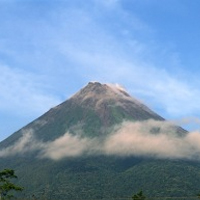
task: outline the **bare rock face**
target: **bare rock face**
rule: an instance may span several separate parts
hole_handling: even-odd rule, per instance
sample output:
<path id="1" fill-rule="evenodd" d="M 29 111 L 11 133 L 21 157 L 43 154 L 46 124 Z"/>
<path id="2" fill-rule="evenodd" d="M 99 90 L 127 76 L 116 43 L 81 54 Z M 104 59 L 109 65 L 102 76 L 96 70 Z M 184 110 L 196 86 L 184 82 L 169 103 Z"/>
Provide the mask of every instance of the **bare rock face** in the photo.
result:
<path id="1" fill-rule="evenodd" d="M 93 82 L 95 83 L 90 82 L 87 86 L 82 89 L 72 97 L 73 101 L 80 105 L 93 109 L 99 113 L 100 113 L 101 117 L 105 117 L 104 114 L 106 114 L 107 116 L 106 110 L 109 111 L 109 107 L 117 107 L 121 109 L 121 111 L 126 113 L 135 120 L 145 120 L 149 118 L 152 118 L 158 120 L 163 120 L 163 118 L 158 115 L 151 110 L 146 106 L 136 99 L 132 97 L 121 87 L 117 85 L 106 84 L 102 84 L 98 82 Z"/>

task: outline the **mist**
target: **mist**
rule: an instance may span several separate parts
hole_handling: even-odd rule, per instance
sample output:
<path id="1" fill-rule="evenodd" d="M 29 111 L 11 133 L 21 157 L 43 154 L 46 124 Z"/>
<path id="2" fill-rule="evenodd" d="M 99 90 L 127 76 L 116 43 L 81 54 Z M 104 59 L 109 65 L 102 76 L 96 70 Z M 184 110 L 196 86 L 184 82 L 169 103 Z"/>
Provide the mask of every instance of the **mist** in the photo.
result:
<path id="1" fill-rule="evenodd" d="M 30 130 L 23 131 L 22 137 L 13 145 L 9 146 L 6 148 L 0 150 L 0 158 L 3 157 L 11 156 L 19 154 L 23 154 L 28 152 L 36 150 L 41 149 L 43 145 L 42 142 L 39 141 L 35 139 L 34 132 L 32 129 L 28 129 Z"/>
<path id="2" fill-rule="evenodd" d="M 191 159 L 200 160 L 200 133 L 197 131 L 186 133 L 181 135 L 177 133 L 177 127 L 171 123 L 164 121 L 146 120 L 148 121 L 136 122 L 123 122 L 121 125 L 114 128 L 115 131 L 104 138 L 100 137 L 89 138 L 82 135 L 73 135 L 68 132 L 62 136 L 53 141 L 43 142 L 37 139 L 33 131 L 31 130 L 24 132 L 23 136 L 13 145 L 4 149 L 0 150 L 0 157 L 7 157 L 12 155 L 21 154 L 37 150 L 39 150 L 37 156 L 39 159 L 48 158 L 54 160 L 59 160 L 68 157 L 76 157 L 84 155 L 105 155 L 109 156 L 111 155 L 123 157 L 130 156 L 144 156 L 156 158 L 181 159 Z"/>
<path id="3" fill-rule="evenodd" d="M 40 158 L 50 158 L 54 160 L 58 160 L 63 158 L 64 157 L 74 157 L 82 155 L 85 152 L 89 149 L 90 149 L 93 144 L 92 140 L 87 138 L 82 138 L 79 136 L 74 136 L 69 133 L 66 133 L 66 134 L 52 142 L 44 143 L 43 146 L 42 150 L 40 154 Z"/>
<path id="4" fill-rule="evenodd" d="M 199 159 L 198 155 L 200 151 L 199 145 L 200 139 L 200 132 L 193 132 L 183 135 L 179 135 L 175 133 L 176 129 L 171 123 L 166 122 L 162 122 L 151 120 L 147 120 L 149 121 L 132 123 L 130 122 L 125 122 L 118 131 L 114 133 L 106 139 L 103 150 L 106 155 L 132 156 L 146 156 L 160 158 L 171 158 Z M 151 133 L 156 128 L 160 129 L 158 133 Z"/>

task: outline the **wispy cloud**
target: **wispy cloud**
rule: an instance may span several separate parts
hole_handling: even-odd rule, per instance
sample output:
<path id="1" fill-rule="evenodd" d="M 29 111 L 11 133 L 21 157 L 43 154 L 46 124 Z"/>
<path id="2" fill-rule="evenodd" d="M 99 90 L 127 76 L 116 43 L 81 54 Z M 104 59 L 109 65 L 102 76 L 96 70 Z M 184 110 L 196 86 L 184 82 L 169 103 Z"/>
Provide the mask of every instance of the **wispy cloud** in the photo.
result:
<path id="1" fill-rule="evenodd" d="M 18 154 L 22 154 L 21 155 L 28 152 L 33 151 L 37 149 L 41 149 L 42 147 L 41 145 L 42 143 L 38 141 L 36 141 L 35 137 L 34 139 L 34 135 L 32 130 L 27 130 L 18 141 L 14 144 L 8 147 L 1 150 L 0 151 L 0 157 L 4 157 L 11 156 Z"/>
<path id="2" fill-rule="evenodd" d="M 163 67 L 157 66 L 151 61 L 157 59 L 159 54 L 161 60 L 160 63 L 164 63 L 174 54 L 170 52 L 163 56 L 159 52 L 164 50 L 155 42 L 148 42 L 146 35 L 150 35 L 153 39 L 153 29 L 140 19 L 136 14 L 132 13 L 124 8 L 121 1 L 113 0 L 107 1 L 89 1 L 84 7 L 82 4 L 72 3 L 55 4 L 54 9 L 51 8 L 43 10 L 42 7 L 37 12 L 44 12 L 42 17 L 37 20 L 39 16 L 35 16 L 33 11 L 25 19 L 21 13 L 16 21 L 17 30 L 23 32 L 23 38 L 19 33 L 14 47 L 12 42 L 15 38 L 14 34 L 9 35 L 2 40 L 3 44 L 2 48 L 9 58 L 19 63 L 13 71 L 17 68 L 21 68 L 19 64 L 25 65 L 32 69 L 36 70 L 37 74 L 32 75 L 31 79 L 36 80 L 33 82 L 41 84 L 44 80 L 36 78 L 45 73 L 50 80 L 47 84 L 62 93 L 65 85 L 69 85 L 75 78 L 83 80 L 78 84 L 81 88 L 82 83 L 95 79 L 104 82 L 117 82 L 126 86 L 133 95 L 138 95 L 145 99 L 150 97 L 156 101 L 149 102 L 153 104 L 161 103 L 167 111 L 176 113 L 175 109 L 181 112 L 180 105 L 190 101 L 192 96 L 197 98 L 196 90 L 195 94 L 187 95 L 189 90 L 191 94 L 195 88 L 191 88 L 188 84 L 178 80 L 167 72 L 159 69 L 164 67 L 172 63 L 168 62 Z M 27 3 L 21 8 L 26 15 L 29 9 L 35 9 L 34 3 Z M 32 96 L 35 92 L 35 98 L 39 100 L 42 95 L 34 91 L 35 85 L 31 84 Z M 20 93 L 22 86 L 13 84 L 12 87 L 23 97 L 23 93 Z M 40 87 L 40 93 L 49 96 L 45 91 L 46 88 Z M 14 12 L 19 12 L 18 7 L 10 6 Z M 22 69 L 20 73 L 27 77 L 29 72 L 24 74 Z M 174 97 L 170 96 L 168 91 L 172 91 Z M 11 28 L 12 26 L 12 20 L 8 20 Z M 173 105 L 174 102 L 179 102 L 179 104 Z M 9 19 L 13 16 L 6 15 Z M 27 110 L 34 106 L 30 105 Z M 54 87 L 59 86 L 60 90 Z M 148 80 L 147 84 L 144 80 Z M 132 91 L 132 87 L 136 92 Z M 48 102 L 45 107 L 48 107 Z M 190 106 L 187 110 L 190 111 Z"/>
<path id="3" fill-rule="evenodd" d="M 176 127 L 171 123 L 163 121 L 148 120 L 141 122 L 124 122 L 120 127 L 114 128 L 117 130 L 103 139 L 96 137 L 91 139 L 80 135 L 78 136 L 67 133 L 53 141 L 45 143 L 36 139 L 33 133 L 28 132 L 23 135 L 17 143 L 0 151 L 0 157 L 5 157 L 12 155 L 30 152 L 30 151 L 39 150 L 38 158 L 49 158 L 53 160 L 59 160 L 66 157 L 76 157 L 84 155 L 113 155 L 122 157 L 131 156 L 145 156 L 155 158 L 184 159 L 195 159 L 199 160 L 200 146 L 199 148 L 200 136 L 200 132 L 194 132 L 180 134 L 176 132 Z M 157 130 L 156 133 L 153 131 Z"/>
<path id="4" fill-rule="evenodd" d="M 21 115 L 26 115 L 30 113 L 41 113 L 45 111 L 47 107 L 54 106 L 60 102 L 57 97 L 52 96 L 46 92 L 44 94 L 44 90 L 49 91 L 42 83 L 43 76 L 39 77 L 31 73 L 24 70 L 21 70 L 1 65 L 0 90 L 0 99 L 1 103 L 0 108 L 1 111 L 8 111 L 17 112 L 17 110 L 20 110 Z"/>
<path id="5" fill-rule="evenodd" d="M 44 157 L 50 158 L 54 160 L 58 160 L 63 158 L 64 157 L 74 157 L 79 156 L 85 153 L 92 144 L 92 142 L 91 140 L 86 138 L 82 138 L 78 136 L 74 136 L 68 133 L 65 134 L 65 135 L 55 140 L 55 141 L 44 144 L 44 147 L 40 156 L 41 157 L 43 158 Z"/>

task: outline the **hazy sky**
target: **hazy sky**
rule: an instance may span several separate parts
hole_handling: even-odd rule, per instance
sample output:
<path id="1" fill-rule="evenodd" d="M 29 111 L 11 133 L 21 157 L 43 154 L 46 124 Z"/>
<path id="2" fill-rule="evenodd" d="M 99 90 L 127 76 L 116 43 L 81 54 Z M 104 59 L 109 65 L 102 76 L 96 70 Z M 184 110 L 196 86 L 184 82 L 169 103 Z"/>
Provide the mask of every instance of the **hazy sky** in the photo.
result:
<path id="1" fill-rule="evenodd" d="M 200 117 L 200 27 L 199 23 L 200 15 L 200 0 L 194 0 L 63 0 L 0 0 L 0 131 L 0 141 L 19 129 L 56 105 L 67 99 L 90 81 L 98 81 L 104 83 L 118 83 L 124 86 L 131 95 L 141 100 L 151 108 L 167 119 L 193 122 Z"/>

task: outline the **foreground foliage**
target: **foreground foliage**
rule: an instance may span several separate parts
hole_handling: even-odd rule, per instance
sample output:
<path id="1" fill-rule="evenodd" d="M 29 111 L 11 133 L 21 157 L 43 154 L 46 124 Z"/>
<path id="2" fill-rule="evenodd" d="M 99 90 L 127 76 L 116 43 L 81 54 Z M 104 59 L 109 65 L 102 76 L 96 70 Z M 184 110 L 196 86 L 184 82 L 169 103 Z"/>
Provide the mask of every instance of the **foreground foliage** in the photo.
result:
<path id="1" fill-rule="evenodd" d="M 23 188 L 16 185 L 11 182 L 10 179 L 16 178 L 15 179 L 18 177 L 16 176 L 14 170 L 10 169 L 5 169 L 2 171 L 0 171 L 0 199 L 5 199 L 13 197 L 13 195 L 9 193 L 14 190 L 15 191 L 22 191 L 23 189 Z"/>
<path id="2" fill-rule="evenodd" d="M 141 191 L 139 192 L 138 193 L 133 195 L 132 199 L 135 200 L 145 200 L 146 198 L 143 194 L 143 192 Z"/>

